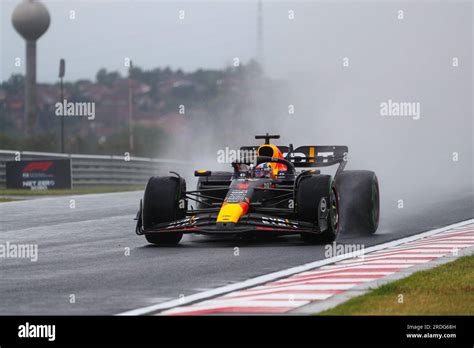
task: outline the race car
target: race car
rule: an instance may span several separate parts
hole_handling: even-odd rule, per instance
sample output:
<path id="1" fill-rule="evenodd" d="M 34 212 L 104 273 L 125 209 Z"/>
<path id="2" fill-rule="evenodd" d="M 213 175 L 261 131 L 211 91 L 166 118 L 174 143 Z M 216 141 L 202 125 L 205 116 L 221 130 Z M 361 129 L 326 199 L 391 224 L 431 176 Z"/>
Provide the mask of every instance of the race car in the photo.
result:
<path id="1" fill-rule="evenodd" d="M 245 154 L 231 163 L 233 170 L 228 172 L 205 170 L 196 170 L 194 174 L 199 178 L 196 190 L 187 191 L 185 178 L 172 171 L 171 176 L 151 177 L 147 183 L 137 216 L 136 234 L 145 236 L 149 243 L 160 245 L 173 245 L 179 243 L 183 235 L 189 233 L 249 238 L 299 234 L 305 243 L 332 243 L 339 234 L 351 231 L 372 234 L 376 232 L 379 222 L 379 190 L 378 179 L 374 172 L 365 170 L 344 170 L 348 156 L 348 146 L 321 146 L 311 145 L 294 148 L 292 144 L 288 146 L 278 146 L 269 142 L 280 135 L 256 135 L 255 139 L 265 139 L 264 144 L 259 146 L 245 146 L 240 148 L 240 153 Z M 322 174 L 318 167 L 326 167 L 338 164 L 334 175 Z"/>

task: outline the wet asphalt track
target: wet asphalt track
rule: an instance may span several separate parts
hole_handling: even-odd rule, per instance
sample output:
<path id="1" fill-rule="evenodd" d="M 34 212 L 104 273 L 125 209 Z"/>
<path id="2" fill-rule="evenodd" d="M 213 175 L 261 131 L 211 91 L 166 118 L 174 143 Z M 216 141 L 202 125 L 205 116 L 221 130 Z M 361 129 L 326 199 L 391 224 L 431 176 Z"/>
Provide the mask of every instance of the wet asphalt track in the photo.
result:
<path id="1" fill-rule="evenodd" d="M 310 246 L 302 244 L 298 237 L 286 237 L 268 241 L 248 242 L 228 240 L 218 240 L 192 235 L 186 236 L 178 247 L 159 248 L 147 245 L 145 238 L 135 235 L 133 218 L 136 212 L 141 192 L 119 193 L 38 199 L 11 203 L 0 203 L 0 243 L 37 243 L 39 249 L 38 262 L 32 262 L 28 259 L 0 259 L 0 315 L 35 314 L 114 314 L 209 289 L 324 258 L 324 246 Z M 399 209 L 383 207 L 382 222 L 378 232 L 373 236 L 340 236 L 339 243 L 360 243 L 369 246 L 471 218 L 474 214 L 472 195 L 459 194 L 451 197 L 444 197 L 442 201 L 433 199 L 431 204 L 415 209 Z M 70 199 L 75 199 L 75 208 L 70 208 Z M 75 303 L 69 303 L 72 293 L 75 297 Z M 239 256 L 234 255 L 235 247 L 239 247 Z M 130 256 L 125 255 L 126 248 L 130 248 Z"/>

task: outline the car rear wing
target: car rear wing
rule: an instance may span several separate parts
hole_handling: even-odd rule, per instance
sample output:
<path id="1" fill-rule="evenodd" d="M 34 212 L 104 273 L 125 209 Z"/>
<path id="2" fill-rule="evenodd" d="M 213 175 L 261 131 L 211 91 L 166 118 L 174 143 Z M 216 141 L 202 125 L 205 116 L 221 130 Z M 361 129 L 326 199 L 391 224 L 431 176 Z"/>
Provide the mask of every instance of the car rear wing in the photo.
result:
<path id="1" fill-rule="evenodd" d="M 289 161 L 291 161 L 297 167 L 322 167 L 331 166 L 337 164 L 341 164 L 347 162 L 348 152 L 348 146 L 320 146 L 301 146 L 293 150 L 290 149 L 285 155 Z"/>
<path id="2" fill-rule="evenodd" d="M 295 167 L 322 167 L 331 166 L 337 164 L 342 164 L 347 161 L 348 153 L 348 147 L 346 146 L 321 145 L 315 146 L 301 146 L 295 149 L 291 146 L 278 146 L 284 157 L 295 165 Z M 251 162 L 257 155 L 257 150 L 259 146 L 245 146 L 240 148 L 241 158 L 244 162 L 246 161 Z"/>

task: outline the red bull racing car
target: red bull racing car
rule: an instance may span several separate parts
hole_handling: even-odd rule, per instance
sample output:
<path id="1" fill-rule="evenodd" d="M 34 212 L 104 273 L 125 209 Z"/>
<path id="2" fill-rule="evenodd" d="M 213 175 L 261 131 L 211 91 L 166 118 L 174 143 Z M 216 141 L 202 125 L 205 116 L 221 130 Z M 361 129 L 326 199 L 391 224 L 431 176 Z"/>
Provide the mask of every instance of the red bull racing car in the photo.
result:
<path id="1" fill-rule="evenodd" d="M 279 139 L 279 135 L 267 135 L 254 136 L 265 141 L 262 146 L 245 146 L 240 149 L 242 156 L 232 163 L 233 170 L 228 172 L 215 172 L 207 170 L 195 170 L 198 181 L 196 190 L 187 191 L 185 179 L 173 171 L 171 176 L 151 177 L 147 183 L 137 216 L 136 234 L 145 236 L 148 242 L 158 245 L 178 244 L 185 233 L 250 237 L 299 234 L 305 243 L 331 243 L 343 231 L 358 231 L 371 234 L 377 230 L 379 219 L 379 187 L 377 177 L 373 171 L 359 170 L 344 170 L 348 154 L 348 146 L 302 146 L 294 149 L 292 143 L 288 146 L 278 146 L 270 143 L 271 139 Z M 322 174 L 317 168 L 338 165 L 335 175 Z"/>

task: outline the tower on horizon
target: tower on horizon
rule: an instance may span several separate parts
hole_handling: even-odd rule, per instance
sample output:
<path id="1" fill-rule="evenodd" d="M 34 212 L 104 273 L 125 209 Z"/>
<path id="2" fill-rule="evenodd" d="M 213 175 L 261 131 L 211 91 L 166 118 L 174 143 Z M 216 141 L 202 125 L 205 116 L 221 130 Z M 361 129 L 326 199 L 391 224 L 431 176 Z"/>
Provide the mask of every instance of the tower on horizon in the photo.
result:
<path id="1" fill-rule="evenodd" d="M 37 113 L 36 96 L 36 40 L 46 32 L 50 24 L 50 15 L 44 4 L 34 0 L 23 0 L 14 10 L 12 14 L 12 23 L 15 30 L 26 40 L 26 64 L 25 99 L 25 116 L 27 124 L 27 130 L 30 135 L 35 126 Z"/>

